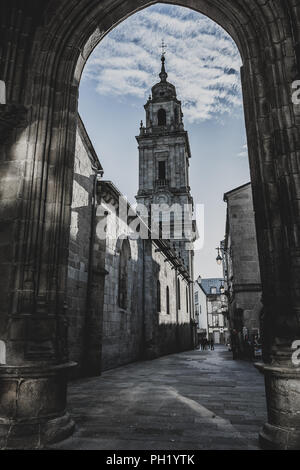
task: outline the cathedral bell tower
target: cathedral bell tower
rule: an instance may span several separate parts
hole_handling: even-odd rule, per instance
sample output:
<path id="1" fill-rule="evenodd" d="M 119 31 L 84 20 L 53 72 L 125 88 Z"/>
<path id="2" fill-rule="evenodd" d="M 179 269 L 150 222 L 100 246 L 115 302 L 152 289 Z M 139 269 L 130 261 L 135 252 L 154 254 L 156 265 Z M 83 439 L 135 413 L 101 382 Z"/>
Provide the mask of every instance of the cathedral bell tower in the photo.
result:
<path id="1" fill-rule="evenodd" d="M 139 147 L 139 189 L 136 198 L 137 202 L 146 206 L 150 212 L 153 204 L 164 204 L 170 207 L 175 204 L 181 206 L 182 210 L 189 211 L 188 217 L 192 220 L 193 210 L 193 200 L 191 196 L 189 182 L 189 160 L 191 156 L 188 134 L 184 128 L 181 101 L 177 100 L 176 87 L 167 81 L 168 75 L 165 69 L 165 53 L 163 52 L 161 59 L 160 81 L 152 87 L 152 93 L 144 107 L 146 114 L 146 126 L 141 121 L 140 134 L 136 137 Z M 177 231 L 177 237 L 170 236 L 171 241 L 182 258 L 189 272 L 191 273 L 191 238 L 182 233 L 179 239 Z"/>

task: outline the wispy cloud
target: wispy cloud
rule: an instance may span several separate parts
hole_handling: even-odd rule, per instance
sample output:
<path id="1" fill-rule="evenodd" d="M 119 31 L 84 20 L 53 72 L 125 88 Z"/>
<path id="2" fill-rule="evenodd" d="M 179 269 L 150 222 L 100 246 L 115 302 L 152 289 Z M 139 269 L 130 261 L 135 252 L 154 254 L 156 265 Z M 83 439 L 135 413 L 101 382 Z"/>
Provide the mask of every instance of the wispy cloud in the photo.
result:
<path id="1" fill-rule="evenodd" d="M 166 62 L 169 79 L 177 88 L 178 96 L 182 100 L 185 117 L 189 122 L 209 120 L 232 112 L 242 106 L 239 69 L 241 65 L 241 59 L 237 48 L 230 36 L 216 24 L 206 17 L 186 8 L 174 6 L 156 5 L 135 14 L 121 24 L 105 37 L 90 57 L 84 72 L 84 79 L 94 81 L 98 93 L 120 97 L 129 96 L 146 99 L 153 84 L 157 81 L 160 67 L 160 46 L 162 38 L 168 46 Z"/>

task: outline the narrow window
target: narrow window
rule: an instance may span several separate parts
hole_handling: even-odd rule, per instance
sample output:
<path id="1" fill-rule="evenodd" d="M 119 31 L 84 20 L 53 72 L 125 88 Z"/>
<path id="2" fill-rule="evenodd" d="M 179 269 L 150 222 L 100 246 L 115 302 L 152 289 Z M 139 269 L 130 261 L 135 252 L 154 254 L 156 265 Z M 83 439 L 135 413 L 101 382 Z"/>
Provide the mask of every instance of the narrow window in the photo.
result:
<path id="1" fill-rule="evenodd" d="M 170 303 L 169 292 L 169 288 L 167 285 L 166 292 L 166 305 L 167 313 L 169 316 L 170 312 Z"/>
<path id="2" fill-rule="evenodd" d="M 170 214 L 170 237 L 172 240 L 179 237 L 176 236 L 175 238 L 175 228 L 177 232 L 178 230 L 178 225 L 177 216 L 177 212 L 172 211 Z"/>
<path id="3" fill-rule="evenodd" d="M 159 223 L 159 239 L 163 239 L 163 229 L 162 220 L 160 220 Z"/>
<path id="4" fill-rule="evenodd" d="M 180 285 L 180 281 L 181 280 L 177 279 L 177 291 L 178 307 L 179 311 L 181 308 L 181 300 Z"/>
<path id="5" fill-rule="evenodd" d="M 158 313 L 161 312 L 161 287 L 159 279 L 157 282 L 157 311 Z"/>
<path id="6" fill-rule="evenodd" d="M 119 307 L 123 309 L 127 309 L 128 303 L 128 266 L 131 255 L 130 249 L 130 245 L 128 240 L 123 240 L 122 247 L 120 255 L 119 266 L 119 294 L 118 299 Z"/>
<path id="7" fill-rule="evenodd" d="M 165 180 L 166 178 L 166 163 L 165 161 L 162 161 L 158 162 L 158 179 L 161 180 Z"/>
<path id="8" fill-rule="evenodd" d="M 158 118 L 158 126 L 165 126 L 166 124 L 166 111 L 164 109 L 160 109 L 157 114 Z"/>

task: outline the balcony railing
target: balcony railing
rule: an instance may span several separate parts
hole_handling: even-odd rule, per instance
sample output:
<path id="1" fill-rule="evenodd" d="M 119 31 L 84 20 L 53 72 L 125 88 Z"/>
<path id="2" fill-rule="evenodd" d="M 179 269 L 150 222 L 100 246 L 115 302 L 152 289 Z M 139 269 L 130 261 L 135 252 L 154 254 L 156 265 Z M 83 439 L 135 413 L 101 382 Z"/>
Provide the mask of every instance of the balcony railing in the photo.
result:
<path id="1" fill-rule="evenodd" d="M 167 187 L 169 185 L 169 181 L 166 179 L 158 179 L 157 181 L 156 179 L 155 185 L 156 183 L 156 187 L 160 188 Z"/>

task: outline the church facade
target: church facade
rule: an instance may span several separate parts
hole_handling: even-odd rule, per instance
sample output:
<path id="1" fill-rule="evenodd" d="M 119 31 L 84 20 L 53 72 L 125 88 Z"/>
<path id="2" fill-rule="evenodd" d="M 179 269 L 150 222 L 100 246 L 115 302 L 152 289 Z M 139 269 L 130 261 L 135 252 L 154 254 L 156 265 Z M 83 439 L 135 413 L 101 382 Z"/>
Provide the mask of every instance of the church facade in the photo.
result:
<path id="1" fill-rule="evenodd" d="M 80 118 L 78 122 L 69 253 L 67 311 L 69 322 L 69 355 L 78 365 L 73 375 L 97 375 L 102 371 L 141 359 L 150 359 L 166 354 L 192 349 L 196 341 L 196 326 L 193 303 L 193 254 L 194 224 L 192 220 L 193 202 L 191 197 L 188 177 L 190 153 L 188 135 L 183 126 L 181 104 L 177 99 L 175 87 L 166 81 L 167 76 L 162 55 L 162 69 L 159 83 L 152 88 L 152 96 L 146 104 L 146 128 L 142 124 L 137 139 L 139 147 L 139 184 L 136 209 L 131 206 L 113 183 L 103 178 L 103 170 Z M 142 217 L 141 207 L 147 210 L 148 216 Z M 158 210 L 152 218 L 154 205 Z M 133 225 L 139 232 L 138 236 L 132 229 Z"/>

